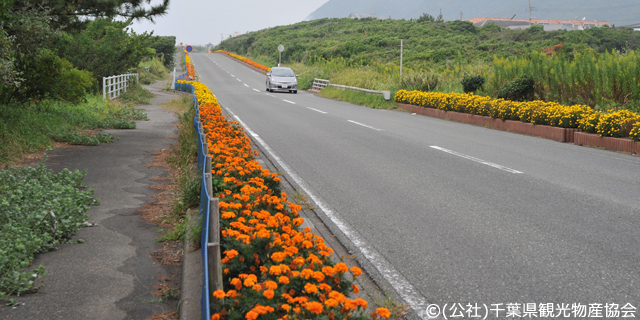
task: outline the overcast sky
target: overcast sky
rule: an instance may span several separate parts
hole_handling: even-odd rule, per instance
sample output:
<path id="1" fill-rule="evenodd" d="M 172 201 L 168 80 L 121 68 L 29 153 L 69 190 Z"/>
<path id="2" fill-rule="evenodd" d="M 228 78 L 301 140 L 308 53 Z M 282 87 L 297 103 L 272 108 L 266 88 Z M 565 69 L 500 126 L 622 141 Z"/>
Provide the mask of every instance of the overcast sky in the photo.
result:
<path id="1" fill-rule="evenodd" d="M 146 31 L 154 31 L 154 35 L 165 36 L 176 36 L 176 44 L 182 42 L 186 45 L 203 45 L 210 42 L 215 45 L 219 43 L 223 32 L 225 39 L 230 34 L 237 32 L 244 33 L 281 25 L 287 25 L 303 21 L 309 14 L 329 0 L 271 0 L 171 0 L 170 7 L 167 15 L 157 19 L 155 24 L 146 21 L 134 23 L 132 27 L 137 34 Z M 159 4 L 161 0 L 152 0 L 151 4 Z"/>

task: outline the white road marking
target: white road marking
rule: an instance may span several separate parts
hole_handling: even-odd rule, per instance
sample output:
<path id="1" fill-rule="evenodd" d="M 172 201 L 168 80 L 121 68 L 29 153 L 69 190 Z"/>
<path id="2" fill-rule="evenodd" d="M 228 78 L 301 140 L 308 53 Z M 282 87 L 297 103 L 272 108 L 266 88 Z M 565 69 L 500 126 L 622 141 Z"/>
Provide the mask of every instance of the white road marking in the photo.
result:
<path id="1" fill-rule="evenodd" d="M 274 95 L 270 94 L 267 93 L 266 95 L 268 96 L 275 97 Z"/>
<path id="2" fill-rule="evenodd" d="M 242 82 L 242 80 L 238 78 L 235 78 L 240 82 Z"/>
<path id="3" fill-rule="evenodd" d="M 365 127 L 378 131 L 382 131 L 384 130 L 380 129 L 370 126 L 354 121 L 350 120 L 347 121 L 364 127 Z"/>
<path id="4" fill-rule="evenodd" d="M 236 77 L 232 74 L 230 74 L 231 76 L 235 78 Z"/>
<path id="5" fill-rule="evenodd" d="M 437 146 L 430 146 L 431 148 L 445 152 L 454 155 L 470 160 L 476 162 L 490 166 L 501 170 L 516 174 L 520 174 L 524 172 L 522 172 L 506 167 L 493 163 L 480 159 L 460 153 L 450 150 Z"/>
<path id="6" fill-rule="evenodd" d="M 297 103 L 284 99 L 282 99 L 283 101 L 291 104 L 295 104 Z"/>
<path id="7" fill-rule="evenodd" d="M 327 114 L 328 113 L 317 109 L 315 109 L 310 107 L 306 107 L 309 109 L 323 114 Z"/>
<path id="8" fill-rule="evenodd" d="M 249 84 L 248 86 L 246 83 L 242 85 L 245 85 L 243 86 L 249 87 Z"/>
<path id="9" fill-rule="evenodd" d="M 257 92 L 262 92 L 259 90 L 254 88 L 253 90 Z"/>
<path id="10" fill-rule="evenodd" d="M 319 209 L 323 211 L 354 245 L 358 247 L 365 257 L 381 274 L 401 297 L 404 300 L 411 306 L 421 319 L 430 319 L 427 314 L 427 307 L 429 303 L 401 273 L 379 253 L 370 245 L 365 241 L 359 233 L 348 224 L 320 198 L 311 191 L 311 187 L 274 152 L 268 144 L 255 133 L 230 110 L 225 108 L 264 149 L 294 181 L 317 205 Z"/>

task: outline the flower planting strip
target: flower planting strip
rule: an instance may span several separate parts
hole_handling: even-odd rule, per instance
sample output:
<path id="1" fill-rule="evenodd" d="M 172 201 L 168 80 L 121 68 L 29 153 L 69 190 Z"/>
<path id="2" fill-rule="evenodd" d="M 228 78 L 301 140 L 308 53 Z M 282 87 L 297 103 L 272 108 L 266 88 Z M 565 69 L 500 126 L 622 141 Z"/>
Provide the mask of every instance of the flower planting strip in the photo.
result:
<path id="1" fill-rule="evenodd" d="M 223 310 L 211 316 L 211 297 L 213 288 L 209 285 L 210 253 L 202 249 L 204 269 L 201 304 L 202 319 L 219 319 L 230 312 L 243 312 L 242 317 L 253 318 L 271 312 L 309 318 L 323 314 L 333 317 L 334 311 L 341 318 L 365 318 L 361 314 L 368 304 L 362 299 L 349 300 L 345 295 L 352 291 L 357 293 L 359 288 L 344 277 L 349 268 L 343 263 L 334 264 L 330 259 L 332 249 L 326 246 L 323 239 L 312 233 L 310 228 L 305 228 L 304 233 L 298 230 L 304 219 L 298 217 L 300 206 L 287 202 L 285 193 L 278 197 L 273 195 L 272 184 L 278 185 L 279 181 L 276 174 L 263 169 L 253 158 L 255 151 L 251 150 L 243 130 L 225 119 L 215 98 L 202 83 L 181 81 L 174 86 L 180 90 L 193 92 L 196 111 L 194 121 L 198 134 L 198 166 L 202 173 L 201 205 L 202 229 L 201 248 L 207 248 L 210 243 L 208 228 L 212 214 L 219 214 L 212 206 L 211 175 L 207 173 L 210 162 L 209 152 L 216 155 L 216 175 L 222 178 L 227 187 L 235 185 L 241 189 L 241 194 L 235 194 L 231 199 L 231 189 L 219 194 L 226 200 L 219 203 L 223 219 L 234 219 L 237 213 L 239 218 L 222 232 L 228 246 L 235 245 L 241 252 L 246 248 L 241 244 L 239 248 L 237 240 L 248 245 L 253 241 L 268 240 L 267 246 L 254 248 L 254 255 L 246 257 L 234 250 L 227 250 L 223 262 L 233 270 L 225 269 L 225 273 L 230 272 L 235 276 L 238 272 L 232 268 L 246 268 L 245 261 L 260 266 L 259 271 L 252 265 L 250 273 L 246 270 L 235 277 L 229 277 L 229 283 L 237 289 L 226 292 L 217 289 L 212 295 L 217 299 L 217 308 Z M 235 170 L 252 174 L 259 173 L 258 180 L 242 182 L 242 173 L 238 178 L 228 175 Z M 244 161 L 237 156 L 229 157 L 228 150 L 251 152 Z M 390 315 L 387 309 L 379 308 L 371 315 L 375 318 L 386 318 Z M 241 301 L 250 304 L 239 307 L 240 311 L 236 311 L 230 301 L 241 295 L 243 300 L 234 300 L 236 308 Z M 354 276 L 361 275 L 361 269 L 352 266 L 351 270 Z M 262 296 L 258 294 L 259 302 L 253 306 L 256 301 L 255 292 L 262 292 Z M 255 201 L 243 200 L 244 196 L 255 197 Z M 243 215 L 253 220 L 246 225 Z M 242 166 L 228 164 L 238 160 Z M 260 221 L 265 221 L 263 227 L 258 228 Z M 271 300 L 276 292 L 278 299 Z M 215 269 L 222 268 L 219 262 Z M 241 210 L 253 208 L 257 211 Z M 254 229 L 251 224 L 258 225 Z"/>
<path id="2" fill-rule="evenodd" d="M 431 117 L 491 128 L 499 130 L 544 138 L 560 142 L 572 143 L 578 145 L 600 147 L 612 151 L 626 152 L 631 153 L 640 154 L 640 142 L 636 142 L 629 139 L 609 137 L 602 137 L 597 134 L 586 133 L 579 129 L 575 128 L 563 128 L 544 125 L 539 125 L 512 120 L 504 120 L 490 117 L 437 109 L 402 103 L 397 103 L 398 107 L 406 111 Z"/>

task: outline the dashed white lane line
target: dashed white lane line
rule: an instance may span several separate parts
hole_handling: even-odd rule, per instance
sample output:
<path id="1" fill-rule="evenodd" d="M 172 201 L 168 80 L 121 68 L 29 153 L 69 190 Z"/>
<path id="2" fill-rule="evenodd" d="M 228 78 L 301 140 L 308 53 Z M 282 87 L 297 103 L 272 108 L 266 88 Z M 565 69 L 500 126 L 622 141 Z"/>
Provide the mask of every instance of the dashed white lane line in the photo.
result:
<path id="1" fill-rule="evenodd" d="M 231 76 L 235 78 L 235 76 L 234 75 L 229 73 Z"/>
<path id="2" fill-rule="evenodd" d="M 267 93 L 266 95 L 272 97 L 276 97 L 274 95 L 270 94 Z"/>
<path id="3" fill-rule="evenodd" d="M 235 78 L 240 82 L 242 82 L 242 80 L 238 78 Z"/>
<path id="4" fill-rule="evenodd" d="M 314 108 L 308 107 L 307 108 L 309 109 L 323 114 L 327 114 L 328 113 Z"/>
<path id="5" fill-rule="evenodd" d="M 311 191 L 311 187 L 276 154 L 266 142 L 253 131 L 236 115 L 229 108 L 225 108 L 265 150 L 295 182 L 316 204 L 325 214 L 345 235 L 354 245 L 358 247 L 365 257 L 381 274 L 395 290 L 410 306 L 418 315 L 422 320 L 431 319 L 427 313 L 428 302 L 406 278 L 383 256 L 378 251 L 365 241 L 361 235 L 341 218 L 334 210 L 320 198 Z"/>
<path id="6" fill-rule="evenodd" d="M 260 90 L 254 88 L 253 90 L 257 92 L 260 92 Z"/>
<path id="7" fill-rule="evenodd" d="M 382 131 L 384 130 L 380 129 L 364 124 L 351 120 L 349 120 L 347 121 L 364 127 L 378 131 Z"/>
<path id="8" fill-rule="evenodd" d="M 284 99 L 283 100 L 283 101 L 291 104 L 295 104 L 297 103 Z"/>
<path id="9" fill-rule="evenodd" d="M 480 159 L 467 155 L 450 150 L 437 146 L 429 146 L 432 148 L 438 150 L 470 160 L 479 163 L 493 167 L 504 171 L 516 174 L 521 174 L 524 173 L 504 166 L 493 163 Z"/>
<path id="10" fill-rule="evenodd" d="M 245 84 L 243 84 L 244 86 L 249 87 L 249 85 Z"/>

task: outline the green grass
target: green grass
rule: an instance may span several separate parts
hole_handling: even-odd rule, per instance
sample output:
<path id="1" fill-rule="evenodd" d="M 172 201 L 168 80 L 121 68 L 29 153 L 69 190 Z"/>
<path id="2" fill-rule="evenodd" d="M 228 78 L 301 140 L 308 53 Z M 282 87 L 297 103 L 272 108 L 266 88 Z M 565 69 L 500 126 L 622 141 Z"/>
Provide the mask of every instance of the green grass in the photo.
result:
<path id="1" fill-rule="evenodd" d="M 392 101 L 394 100 L 386 101 L 381 94 L 372 94 L 351 90 L 343 90 L 332 87 L 328 87 L 320 91 L 319 95 L 323 97 L 355 104 L 366 106 L 377 109 L 396 109 L 398 106 Z"/>
<path id="2" fill-rule="evenodd" d="M 136 120 L 148 120 L 145 114 L 130 105 L 122 105 L 104 100 L 101 96 L 91 95 L 86 97 L 86 102 L 76 105 L 64 102 L 45 100 L 34 103 L 28 103 L 0 105 L 0 165 L 6 166 L 22 154 L 52 148 L 54 142 L 94 145 L 98 143 L 105 143 L 113 141 L 113 136 L 88 131 L 93 131 L 101 129 L 136 129 Z"/>

